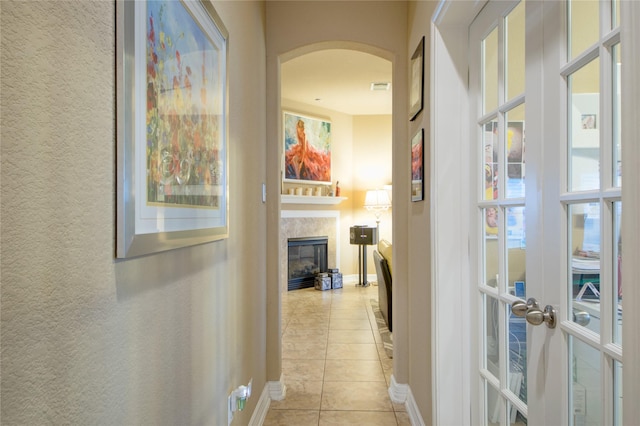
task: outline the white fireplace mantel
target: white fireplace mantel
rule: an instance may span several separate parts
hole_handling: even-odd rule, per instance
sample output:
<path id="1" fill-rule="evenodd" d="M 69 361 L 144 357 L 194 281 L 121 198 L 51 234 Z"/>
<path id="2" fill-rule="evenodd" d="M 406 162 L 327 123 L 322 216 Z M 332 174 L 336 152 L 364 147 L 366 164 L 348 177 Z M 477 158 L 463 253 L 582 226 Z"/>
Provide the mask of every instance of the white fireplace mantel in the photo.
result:
<path id="1" fill-rule="evenodd" d="M 336 205 L 347 199 L 347 197 L 314 196 L 295 195 L 281 194 L 281 204 L 315 204 Z"/>

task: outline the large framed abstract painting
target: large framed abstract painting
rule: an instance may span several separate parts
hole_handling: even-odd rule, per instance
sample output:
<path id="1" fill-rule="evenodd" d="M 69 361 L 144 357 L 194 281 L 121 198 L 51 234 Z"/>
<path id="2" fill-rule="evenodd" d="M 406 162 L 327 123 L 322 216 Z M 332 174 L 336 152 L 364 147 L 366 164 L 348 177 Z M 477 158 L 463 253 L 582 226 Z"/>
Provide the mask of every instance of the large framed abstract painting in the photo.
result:
<path id="1" fill-rule="evenodd" d="M 420 129 L 412 139 L 411 144 L 411 201 L 423 201 L 423 192 L 424 186 L 423 182 L 424 178 L 424 129 Z"/>
<path id="2" fill-rule="evenodd" d="M 284 180 L 288 182 L 316 183 L 331 184 L 331 122 L 318 118 L 311 117 L 285 111 L 283 115 L 284 153 Z"/>
<path id="3" fill-rule="evenodd" d="M 227 32 L 210 2 L 154 1 L 126 1 L 117 1 L 117 233 L 116 258 L 128 258 L 222 239 L 228 237 L 227 54 Z"/>

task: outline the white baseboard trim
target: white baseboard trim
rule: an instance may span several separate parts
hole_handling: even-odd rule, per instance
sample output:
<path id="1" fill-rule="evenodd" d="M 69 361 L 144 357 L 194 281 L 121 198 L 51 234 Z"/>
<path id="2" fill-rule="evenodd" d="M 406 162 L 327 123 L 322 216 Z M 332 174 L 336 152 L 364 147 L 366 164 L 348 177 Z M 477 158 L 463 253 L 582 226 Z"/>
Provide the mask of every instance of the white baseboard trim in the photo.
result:
<path id="1" fill-rule="evenodd" d="M 405 405 L 412 426 L 426 426 L 415 400 L 413 396 L 410 388 L 409 387 L 407 398 Z"/>
<path id="2" fill-rule="evenodd" d="M 269 396 L 269 386 L 270 385 L 266 384 L 261 394 L 260 398 L 254 411 L 249 422 L 249 426 L 261 426 L 263 425 L 269 410 L 271 399 Z"/>
<path id="3" fill-rule="evenodd" d="M 268 387 L 268 392 L 270 400 L 275 400 L 280 401 L 284 399 L 286 395 L 286 387 L 284 383 L 283 377 L 281 376 L 279 381 L 273 381 L 267 382 L 266 387 Z"/>
<path id="4" fill-rule="evenodd" d="M 277 400 L 279 401 L 284 399 L 286 395 L 286 388 L 282 375 L 279 381 L 271 381 L 266 383 L 256 407 L 249 422 L 249 426 L 259 426 L 263 425 L 269 410 L 270 404 L 272 400 Z"/>
<path id="5" fill-rule="evenodd" d="M 391 377 L 391 384 L 388 391 L 391 399 L 393 403 L 404 404 L 412 426 L 425 426 L 425 424 L 420 413 L 419 409 L 413 396 L 409 384 L 398 384 L 393 374 Z"/>
<path id="6" fill-rule="evenodd" d="M 400 404 L 406 403 L 408 393 L 409 389 L 409 384 L 398 384 L 394 376 L 392 374 L 391 379 L 391 384 L 388 391 L 391 399 L 393 403 Z"/>
<path id="7" fill-rule="evenodd" d="M 355 284 L 359 283 L 359 275 L 357 274 L 346 274 L 348 275 L 343 275 L 343 283 L 346 284 Z M 372 283 L 376 283 L 377 285 L 377 275 L 373 274 L 367 274 L 367 282 Z"/>

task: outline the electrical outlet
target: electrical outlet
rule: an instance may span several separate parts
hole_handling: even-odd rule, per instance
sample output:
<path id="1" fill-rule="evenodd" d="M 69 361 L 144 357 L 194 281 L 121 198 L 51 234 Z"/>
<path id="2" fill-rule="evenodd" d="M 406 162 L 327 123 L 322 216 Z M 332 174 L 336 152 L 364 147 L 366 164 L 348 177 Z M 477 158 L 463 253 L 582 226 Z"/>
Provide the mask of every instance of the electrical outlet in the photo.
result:
<path id="1" fill-rule="evenodd" d="M 244 410 L 246 403 L 247 399 L 251 396 L 252 384 L 252 377 L 247 385 L 247 386 L 242 385 L 232 391 L 228 398 L 228 424 L 230 425 L 233 419 L 234 413 L 236 411 L 240 411 Z"/>

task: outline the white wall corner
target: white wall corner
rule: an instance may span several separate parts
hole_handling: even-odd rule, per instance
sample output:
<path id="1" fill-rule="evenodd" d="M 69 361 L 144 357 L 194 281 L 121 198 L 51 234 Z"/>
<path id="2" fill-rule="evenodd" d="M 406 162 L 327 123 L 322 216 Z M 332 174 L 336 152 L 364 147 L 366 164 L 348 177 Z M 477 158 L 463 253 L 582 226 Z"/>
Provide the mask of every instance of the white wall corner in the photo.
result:
<path id="1" fill-rule="evenodd" d="M 269 383 L 267 383 L 263 389 L 260 398 L 248 424 L 251 426 L 259 426 L 263 425 L 269 410 L 271 400 L 270 395 Z"/>
<path id="2" fill-rule="evenodd" d="M 284 399 L 286 395 L 286 387 L 284 383 L 283 376 L 281 376 L 279 381 L 273 381 L 267 382 L 268 392 L 270 400 L 275 400 L 280 401 Z"/>

